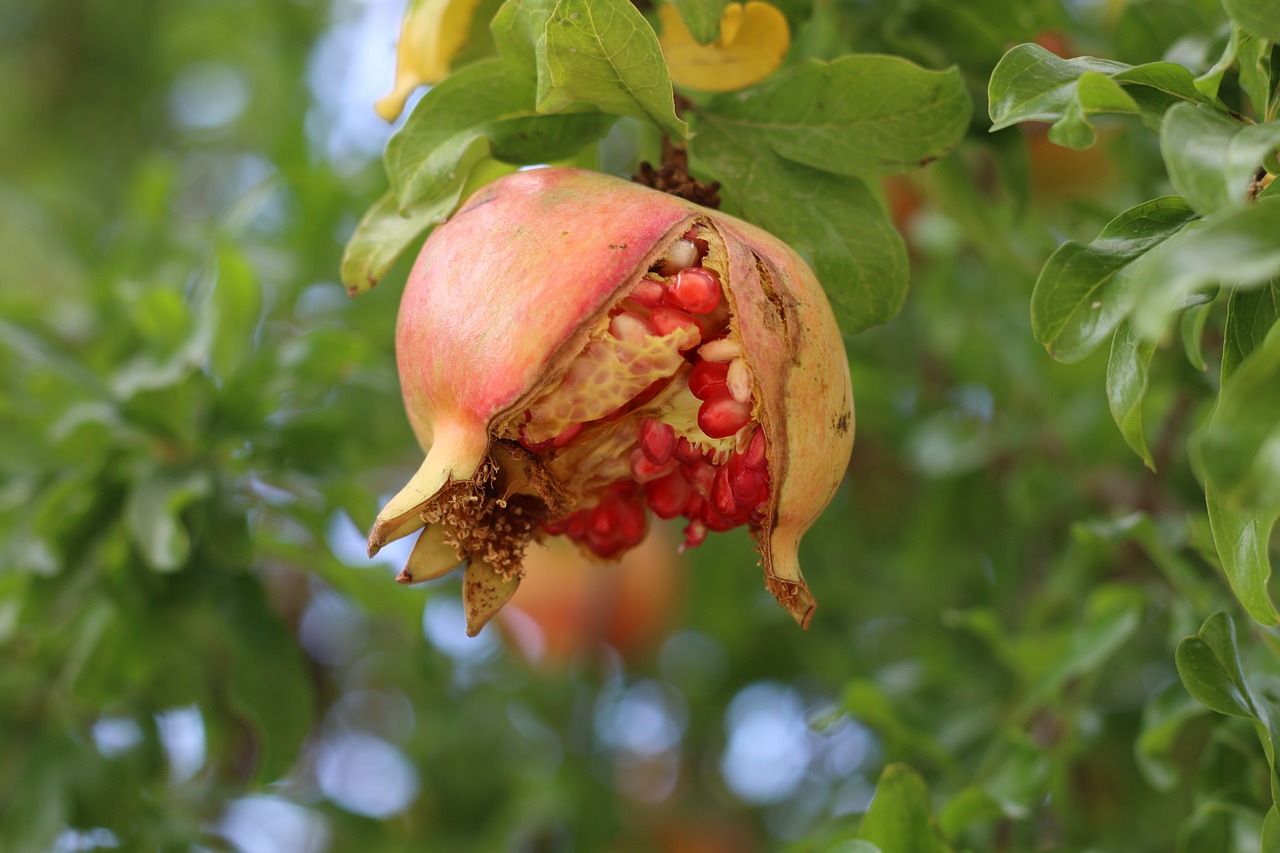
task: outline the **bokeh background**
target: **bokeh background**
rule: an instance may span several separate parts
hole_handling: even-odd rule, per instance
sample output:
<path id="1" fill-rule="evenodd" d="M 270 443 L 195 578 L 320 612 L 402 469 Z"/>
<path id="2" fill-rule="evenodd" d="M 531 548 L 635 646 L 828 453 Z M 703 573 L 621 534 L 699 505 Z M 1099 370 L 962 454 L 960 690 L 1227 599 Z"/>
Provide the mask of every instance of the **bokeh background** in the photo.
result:
<path id="1" fill-rule="evenodd" d="M 360 215 L 387 187 L 379 156 L 392 130 L 371 108 L 390 87 L 402 0 L 8 1 L 0 7 L 0 843 L 5 851 L 184 850 L 308 853 L 356 850 L 669 851 L 846 850 L 886 764 L 903 761 L 926 780 L 943 830 L 971 850 L 1255 850 L 1267 770 L 1248 722 L 1213 719 L 1178 684 L 1172 647 L 1217 608 L 1239 611 L 1204 551 L 1203 499 L 1184 458 L 1185 439 L 1212 390 L 1210 377 L 1177 357 L 1154 362 L 1149 401 L 1162 416 L 1153 475 L 1125 446 L 1106 408 L 1103 353 L 1071 367 L 1053 362 L 1031 337 L 1027 303 L 1040 263 L 1066 237 L 1090 239 L 1117 210 L 1167 190 L 1154 138 L 1131 120 L 1105 124 L 1102 145 L 1082 153 L 1052 147 L 1037 129 L 986 134 L 985 82 L 1002 52 L 1022 40 L 1139 63 L 1168 55 L 1211 64 L 1225 18 L 1216 3 L 1181 0 L 1087 2 L 788 0 L 796 59 L 858 51 L 896 52 L 932 68 L 960 64 L 976 101 L 971 136 L 953 156 L 882 188 L 914 260 L 911 296 L 895 321 L 847 340 L 858 409 L 858 440 L 848 478 L 800 552 L 820 609 L 805 633 L 765 594 L 751 540 L 739 530 L 678 556 L 667 528 L 623 567 L 585 567 L 560 551 L 540 555 L 516 609 L 472 640 L 465 637 L 457 577 L 407 589 L 392 582 L 404 549 L 365 558 L 363 541 L 376 509 L 421 459 L 401 411 L 391 343 L 404 262 L 374 291 L 350 300 L 336 280 L 343 246 Z"/>

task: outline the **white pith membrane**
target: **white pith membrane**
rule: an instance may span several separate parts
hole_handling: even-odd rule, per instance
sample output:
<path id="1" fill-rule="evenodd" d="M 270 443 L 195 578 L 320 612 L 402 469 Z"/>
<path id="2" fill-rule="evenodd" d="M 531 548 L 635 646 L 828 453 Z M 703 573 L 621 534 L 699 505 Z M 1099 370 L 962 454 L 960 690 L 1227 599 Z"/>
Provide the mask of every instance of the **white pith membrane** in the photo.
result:
<path id="1" fill-rule="evenodd" d="M 591 331 L 584 347 L 552 385 L 521 409 L 492 425 L 490 453 L 473 478 L 450 482 L 420 508 L 426 527 L 400 579 L 412 583 L 444 574 L 464 559 L 469 563 L 463 591 L 472 635 L 508 600 L 518 584 L 525 546 L 540 535 L 565 535 L 597 558 L 614 559 L 643 541 L 650 511 L 662 518 L 686 518 L 684 548 L 699 545 L 710 530 L 726 530 L 746 524 L 758 531 L 767 508 L 770 485 L 751 372 L 736 330 L 725 285 L 727 262 L 725 247 L 713 229 L 699 223 L 683 234 Z"/>

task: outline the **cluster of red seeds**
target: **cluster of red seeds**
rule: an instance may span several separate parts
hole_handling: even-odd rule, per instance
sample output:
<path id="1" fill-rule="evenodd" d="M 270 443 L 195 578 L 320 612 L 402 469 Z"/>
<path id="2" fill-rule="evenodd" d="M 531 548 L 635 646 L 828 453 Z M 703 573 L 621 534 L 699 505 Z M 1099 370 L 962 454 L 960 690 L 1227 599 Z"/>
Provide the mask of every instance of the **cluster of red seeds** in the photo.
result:
<path id="1" fill-rule="evenodd" d="M 758 428 L 728 454 L 703 451 L 676 432 L 672 426 L 652 418 L 640 419 L 636 447 L 630 459 L 631 479 L 612 483 L 597 504 L 543 525 L 550 535 L 566 535 L 607 559 L 638 545 L 645 535 L 648 508 L 661 519 L 686 518 L 685 547 L 693 547 L 704 541 L 709 530 L 722 531 L 761 520 L 767 503 L 769 483 L 764 433 Z M 697 417 L 698 428 L 708 437 L 718 439 L 736 435 L 751 422 L 750 375 L 736 345 L 727 339 L 729 312 L 722 304 L 720 281 L 715 271 L 698 266 L 708 248 L 692 231 L 680 242 L 690 244 L 688 260 L 664 277 L 645 277 L 615 310 L 611 330 L 625 333 L 628 326 L 648 334 L 667 335 L 678 328 L 697 329 L 698 335 L 683 353 L 692 366 L 686 377 L 690 391 L 701 402 Z M 563 446 L 563 434 L 533 450 Z M 576 438 L 578 424 L 570 430 Z"/>

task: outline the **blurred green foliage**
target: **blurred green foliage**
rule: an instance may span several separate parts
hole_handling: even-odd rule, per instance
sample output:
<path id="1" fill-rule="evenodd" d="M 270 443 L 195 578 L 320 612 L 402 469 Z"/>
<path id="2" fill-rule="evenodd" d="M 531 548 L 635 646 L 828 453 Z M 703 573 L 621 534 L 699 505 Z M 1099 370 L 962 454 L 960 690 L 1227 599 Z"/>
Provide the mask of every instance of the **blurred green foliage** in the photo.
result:
<path id="1" fill-rule="evenodd" d="M 1232 216 L 1274 217 L 1274 205 L 1235 206 L 1179 141 L 1275 119 L 1271 45 L 1206 0 L 780 2 L 795 37 L 788 61 L 890 52 L 940 72 L 954 65 L 974 106 L 965 142 L 921 172 L 867 183 L 902 233 L 912 275 L 903 309 L 891 321 L 847 339 L 860 425 L 849 478 L 801 551 L 820 609 L 805 633 L 764 593 L 748 536 L 726 533 L 690 554 L 658 640 L 615 651 L 586 640 L 566 665 L 533 667 L 495 625 L 474 641 L 462 636 L 457 578 L 413 589 L 391 583 L 397 566 L 363 559 L 361 531 L 420 458 L 402 414 L 391 346 L 402 261 L 375 290 L 350 300 L 339 283 L 344 243 L 388 184 L 377 154 L 391 132 L 373 120 L 370 103 L 388 87 L 399 2 L 45 3 L 0 6 L 0 604 L 0 850 L 443 850 L 1250 851 L 1278 849 L 1272 753 L 1280 644 L 1266 587 L 1270 545 L 1276 313 L 1270 266 L 1248 292 L 1197 277 L 1167 327 L 1121 325 L 1110 358 L 1094 347 L 1061 364 L 1046 354 L 1032 295 L 1043 265 L 1059 246 L 1088 246 L 1121 212 L 1177 191 L 1210 220 L 1192 238 Z M 1166 111 L 1159 137 L 1142 124 L 1170 104 L 1137 90 L 1164 90 L 1099 73 L 1057 104 L 1072 142 L 1096 131 L 1098 144 L 1082 152 L 1050 145 L 1043 125 L 988 131 L 988 82 L 1006 50 L 1031 42 L 1136 66 L 1169 58 L 1196 76 L 1203 103 Z M 655 130 L 624 118 L 602 140 L 590 113 L 573 119 L 585 157 L 620 173 L 655 146 Z M 440 211 L 427 210 L 391 254 L 372 259 L 379 277 Z M 1252 548 L 1220 559 L 1212 536 L 1227 524 Z M 1274 229 L 1249 227 L 1259 257 L 1275 255 Z M 1238 118 L 1197 113 L 1216 98 Z M 1250 129 L 1260 157 L 1273 138 Z M 1233 0 L 1240 16 L 1269 4 Z"/>

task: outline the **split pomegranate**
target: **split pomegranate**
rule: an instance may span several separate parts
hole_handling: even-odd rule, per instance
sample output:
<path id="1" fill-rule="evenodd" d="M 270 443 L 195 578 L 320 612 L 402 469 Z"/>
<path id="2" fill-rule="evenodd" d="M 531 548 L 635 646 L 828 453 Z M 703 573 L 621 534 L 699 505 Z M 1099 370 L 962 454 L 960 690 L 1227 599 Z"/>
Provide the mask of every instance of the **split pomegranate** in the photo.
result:
<path id="1" fill-rule="evenodd" d="M 563 535 L 597 558 L 615 559 L 643 541 L 650 516 L 684 519 L 684 547 L 698 546 L 710 532 L 747 526 L 758 538 L 767 588 L 805 626 L 816 606 L 797 564 L 799 538 L 826 505 L 844 473 L 853 441 L 852 393 L 842 340 L 820 286 L 804 262 L 778 239 L 740 220 L 620 179 L 574 169 L 541 169 L 509 175 L 479 190 L 424 246 L 404 292 L 397 334 L 398 363 L 409 420 L 427 455 L 419 471 L 379 514 L 368 543 L 371 556 L 389 541 L 423 530 L 399 579 L 407 584 L 441 576 L 465 561 L 464 597 L 469 633 L 474 635 L 514 593 L 522 575 L 521 559 L 530 540 Z"/>

